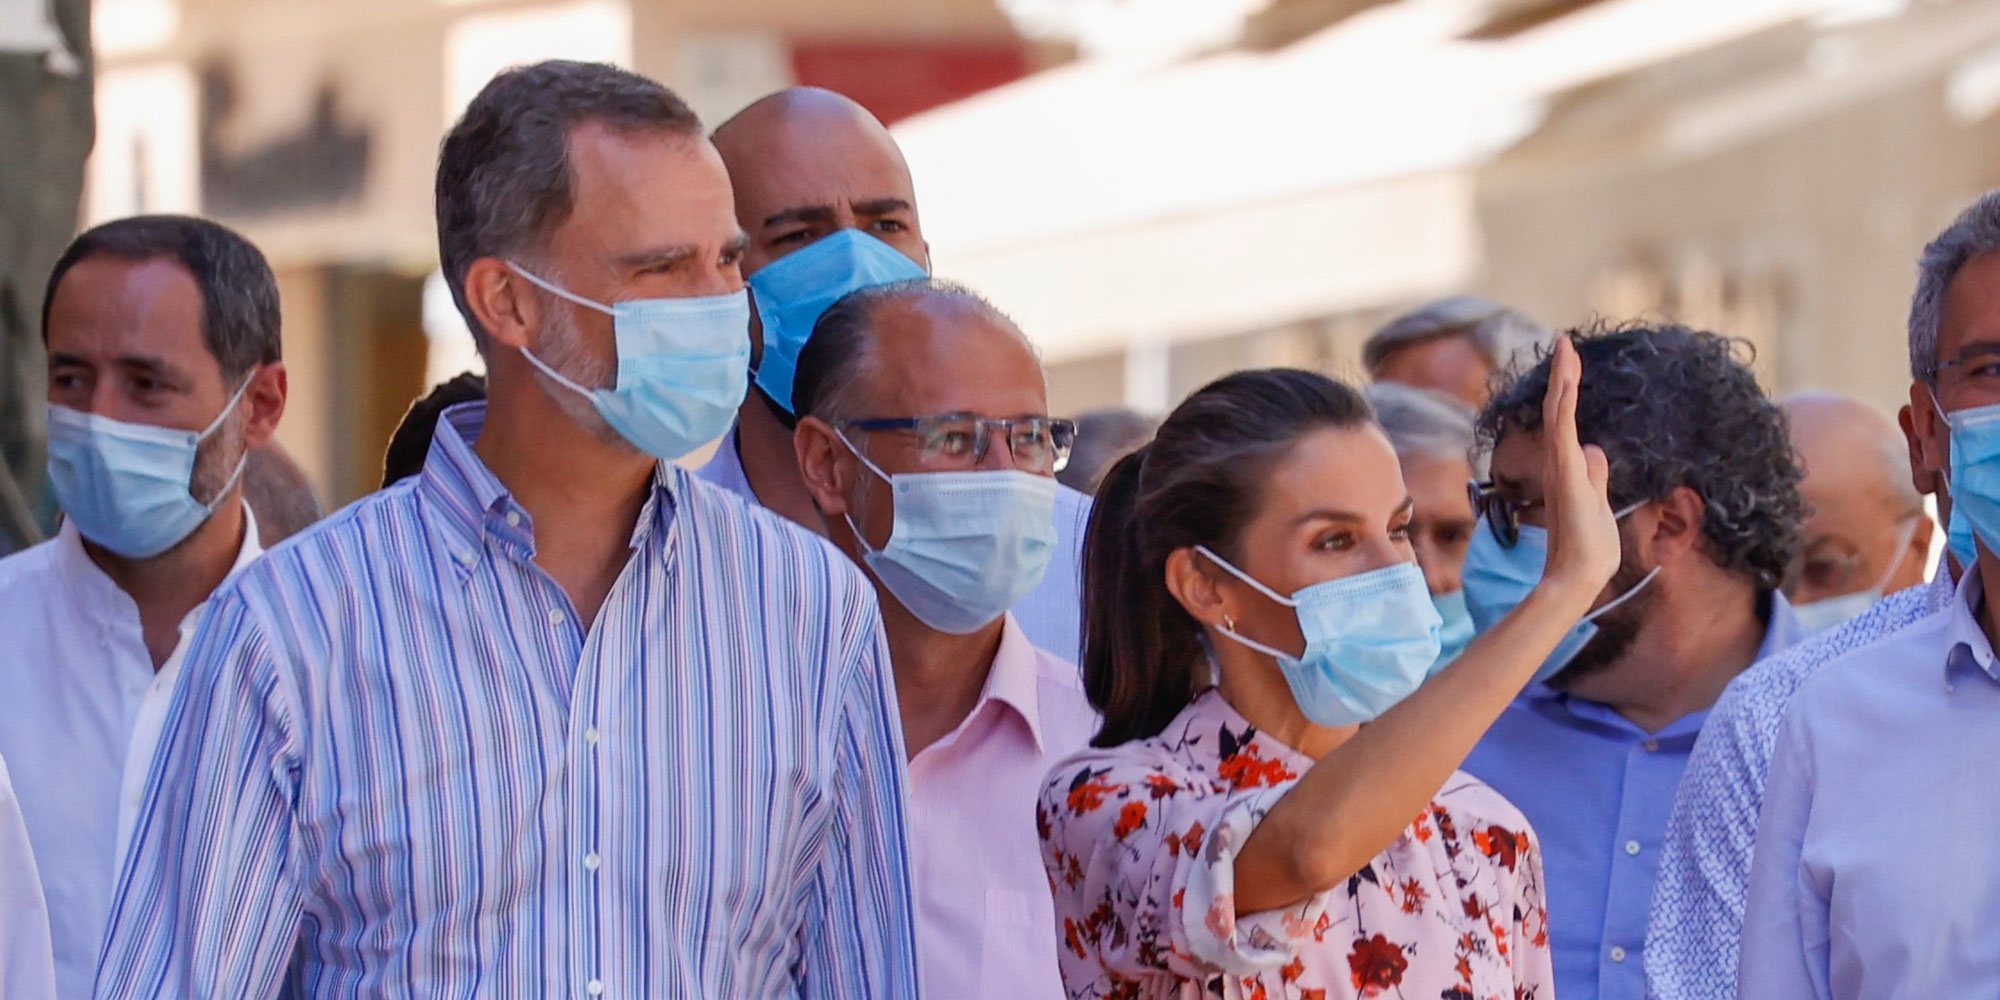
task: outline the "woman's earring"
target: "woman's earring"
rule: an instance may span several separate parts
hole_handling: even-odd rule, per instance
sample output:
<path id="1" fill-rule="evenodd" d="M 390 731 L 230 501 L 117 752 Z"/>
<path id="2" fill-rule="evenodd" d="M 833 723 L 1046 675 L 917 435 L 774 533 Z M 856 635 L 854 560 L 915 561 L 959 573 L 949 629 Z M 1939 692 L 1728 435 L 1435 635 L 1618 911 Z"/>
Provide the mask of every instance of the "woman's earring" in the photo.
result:
<path id="1" fill-rule="evenodd" d="M 1223 623 L 1225 630 L 1232 632 L 1236 632 L 1236 624 L 1231 616 L 1225 614 L 1223 617 Z"/>

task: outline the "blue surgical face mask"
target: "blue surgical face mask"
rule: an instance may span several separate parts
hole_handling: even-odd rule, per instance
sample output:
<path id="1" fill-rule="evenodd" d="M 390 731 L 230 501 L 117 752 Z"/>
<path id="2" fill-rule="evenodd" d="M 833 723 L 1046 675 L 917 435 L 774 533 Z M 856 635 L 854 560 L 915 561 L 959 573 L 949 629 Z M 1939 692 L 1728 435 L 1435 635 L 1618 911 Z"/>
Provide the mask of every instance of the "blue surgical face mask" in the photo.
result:
<path id="1" fill-rule="evenodd" d="M 851 515 L 843 515 L 862 550 L 865 564 L 905 609 L 930 628 L 948 634 L 967 635 L 993 622 L 1041 582 L 1055 547 L 1054 507 L 1057 483 L 1053 478 L 1012 470 L 888 474 L 884 472 L 842 436 L 842 440 L 867 469 L 889 484 L 893 503 L 891 538 L 881 550 L 873 549 Z"/>
<path id="2" fill-rule="evenodd" d="M 1513 548 L 1503 548 L 1483 517 L 1478 524 L 1465 561 L 1463 590 L 1476 633 L 1483 634 L 1527 598 L 1541 580 L 1546 565 L 1548 541 L 1546 528 L 1521 524 L 1518 538 Z M 1598 633 L 1597 620 L 1642 592 L 1661 571 L 1657 566 L 1629 590 L 1589 613 L 1570 630 L 1539 668 L 1533 680 L 1544 683 L 1567 667 Z M 1630 514 L 1638 504 L 1617 513 L 1619 520 Z"/>
<path id="3" fill-rule="evenodd" d="M 134 559 L 151 558 L 179 544 L 206 521 L 242 475 L 247 456 L 240 458 L 230 477 L 212 500 L 204 504 L 191 496 L 192 480 L 200 444 L 216 433 L 245 394 L 251 381 L 247 377 L 209 427 L 199 432 L 123 422 L 50 404 L 47 411 L 49 477 L 59 506 L 86 539 L 121 556 Z"/>
<path id="4" fill-rule="evenodd" d="M 1440 652 L 1441 619 L 1430 598 L 1421 570 L 1413 563 L 1401 563 L 1308 586 L 1287 599 L 1204 547 L 1195 550 L 1268 598 L 1295 611 L 1306 646 L 1297 656 L 1245 637 L 1229 627 L 1218 629 L 1224 636 L 1275 659 L 1302 713 L 1317 725 L 1331 727 L 1355 725 L 1375 719 L 1415 691 L 1427 677 Z"/>
<path id="5" fill-rule="evenodd" d="M 1955 504 L 1948 519 L 1947 540 L 1947 550 L 1961 570 L 1970 568 L 1976 563 L 1977 553 L 1972 526 Z"/>
<path id="6" fill-rule="evenodd" d="M 762 328 L 763 351 L 756 372 L 756 385 L 788 413 L 795 412 L 792 399 L 798 359 L 819 318 L 835 303 L 855 290 L 926 277 L 926 270 L 881 240 L 855 229 L 841 229 L 765 266 L 747 279 Z"/>
<path id="7" fill-rule="evenodd" d="M 677 460 L 726 432 L 747 391 L 749 305 L 745 291 L 705 297 L 630 300 L 608 305 L 584 298 L 509 263 L 516 273 L 549 293 L 613 317 L 617 371 L 612 388 L 586 388 L 558 372 L 524 348 L 521 354 L 553 382 L 588 399 L 603 420 L 635 448 L 660 459 Z"/>
<path id="8" fill-rule="evenodd" d="M 1962 519 L 1972 534 L 1990 551 L 2000 552 L 2000 405 L 1989 405 L 1944 414 L 1950 429 L 1950 464 L 1949 487 L 1951 494 L 1954 526 Z M 1961 564 L 1968 569 L 1976 562 L 1976 552 L 1973 559 Z M 1933 396 L 1940 413 L 1944 412 Z"/>
<path id="9" fill-rule="evenodd" d="M 1460 590 L 1432 596 L 1433 603 L 1442 621 L 1440 636 L 1440 653 L 1428 672 L 1433 676 L 1456 659 L 1463 651 L 1475 635 L 1475 630 L 1468 610 L 1464 590 Z"/>
<path id="10" fill-rule="evenodd" d="M 1809 634 L 1827 631 L 1865 612 L 1885 596 L 1887 585 L 1909 556 L 1909 547 L 1921 521 L 1916 517 L 1912 517 L 1899 539 L 1894 560 L 1872 587 L 1859 591 L 1792 606 L 1792 611 L 1800 626 Z"/>

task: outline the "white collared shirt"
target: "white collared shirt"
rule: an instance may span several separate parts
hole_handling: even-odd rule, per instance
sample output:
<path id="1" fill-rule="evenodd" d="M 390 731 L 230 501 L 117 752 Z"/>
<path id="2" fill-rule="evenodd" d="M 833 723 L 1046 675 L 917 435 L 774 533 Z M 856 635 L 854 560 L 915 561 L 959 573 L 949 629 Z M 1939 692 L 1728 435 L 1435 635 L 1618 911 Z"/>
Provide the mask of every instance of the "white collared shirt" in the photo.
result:
<path id="1" fill-rule="evenodd" d="M 13 1000 L 44 1000 L 55 996 L 55 988 L 47 908 L 27 834 L 4 760 L 0 760 L 0 996 Z"/>
<path id="2" fill-rule="evenodd" d="M 60 997 L 89 997 L 122 845 L 129 797 L 142 784 L 188 636 L 203 607 L 197 606 L 181 623 L 182 642 L 157 673 L 146 646 L 136 603 L 89 559 L 74 525 L 66 523 L 56 537 L 0 561 L 0 697 L 0 757 L 8 762 L 47 900 Z M 263 552 L 247 506 L 245 536 L 233 569 L 240 569 Z"/>

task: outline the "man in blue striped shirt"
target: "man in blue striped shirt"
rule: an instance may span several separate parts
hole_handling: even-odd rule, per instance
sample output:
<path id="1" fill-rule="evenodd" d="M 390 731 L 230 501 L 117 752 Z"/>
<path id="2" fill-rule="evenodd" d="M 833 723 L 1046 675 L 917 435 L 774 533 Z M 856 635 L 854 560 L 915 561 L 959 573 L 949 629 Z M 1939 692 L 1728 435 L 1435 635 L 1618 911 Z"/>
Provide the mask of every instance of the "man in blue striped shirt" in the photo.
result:
<path id="1" fill-rule="evenodd" d="M 877 607 L 862 576 L 818 539 L 662 463 L 720 432 L 743 395 L 747 317 L 728 179 L 691 110 L 658 84 L 607 66 L 550 62 L 502 73 L 473 101 L 440 150 L 437 214 L 444 274 L 489 364 L 489 401 L 448 410 L 421 474 L 358 503 L 276 550 L 218 593 L 186 659 L 115 900 L 97 986 L 102 996 L 515 997 L 912 997 L 917 989 L 900 740 Z"/>

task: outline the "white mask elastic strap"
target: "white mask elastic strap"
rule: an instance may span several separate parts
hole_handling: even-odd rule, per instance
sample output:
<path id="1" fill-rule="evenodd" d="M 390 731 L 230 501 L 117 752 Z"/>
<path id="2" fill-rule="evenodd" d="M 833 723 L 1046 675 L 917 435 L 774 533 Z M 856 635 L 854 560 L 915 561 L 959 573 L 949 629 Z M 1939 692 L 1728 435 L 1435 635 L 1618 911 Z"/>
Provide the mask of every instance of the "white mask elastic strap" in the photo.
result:
<path id="1" fill-rule="evenodd" d="M 216 432 L 230 415 L 247 392 L 255 373 L 254 370 L 234 392 L 218 415 L 196 438 L 197 444 L 205 441 Z"/>
<path id="2" fill-rule="evenodd" d="M 835 429 L 834 434 L 863 465 L 886 483 L 893 485 L 894 481 L 893 477 L 884 471 L 865 455 L 842 431 Z"/>
<path id="3" fill-rule="evenodd" d="M 587 398 L 595 398 L 597 391 L 588 389 L 558 372 L 538 358 L 523 346 L 519 350 L 523 357 L 527 360 L 543 374 L 563 387 Z"/>
<path id="4" fill-rule="evenodd" d="M 247 450 L 230 477 L 219 491 L 214 499 L 204 506 L 209 514 L 213 514 L 216 509 L 229 494 L 230 490 L 239 482 L 247 467 Z"/>
<path id="5" fill-rule="evenodd" d="M 834 429 L 835 435 L 857 459 L 861 464 L 885 482 L 893 485 L 893 479 L 862 453 L 842 431 Z M 844 519 L 860 546 L 867 554 L 872 555 L 878 552 L 868 541 L 853 519 L 852 512 L 842 514 Z"/>
<path id="6" fill-rule="evenodd" d="M 1907 526 L 1900 534 L 1896 549 L 1896 556 L 1872 588 L 1875 593 L 1884 593 L 1888 583 L 1909 557 L 1909 549 L 1920 523 L 1921 514 L 1913 514 L 1907 520 Z"/>
<path id="7" fill-rule="evenodd" d="M 1581 621 L 1586 623 L 1594 621 L 1629 601 L 1646 588 L 1661 571 L 1663 567 L 1657 566 L 1638 583 L 1623 594 L 1585 616 Z"/>
<path id="8" fill-rule="evenodd" d="M 508 261 L 507 266 L 529 282 L 549 293 L 577 304 L 615 317 L 618 313 L 613 307 L 585 298 L 531 273 L 512 261 Z"/>
<path id="9" fill-rule="evenodd" d="M 1219 625 L 1215 629 L 1236 643 L 1280 661 L 1299 659 L 1294 654 L 1286 653 L 1248 638 L 1227 627 Z"/>
<path id="10" fill-rule="evenodd" d="M 1282 606 L 1295 609 L 1298 605 L 1296 601 L 1276 593 L 1266 586 L 1223 559 L 1205 546 L 1198 544 L 1193 548 L 1213 563 Z"/>

